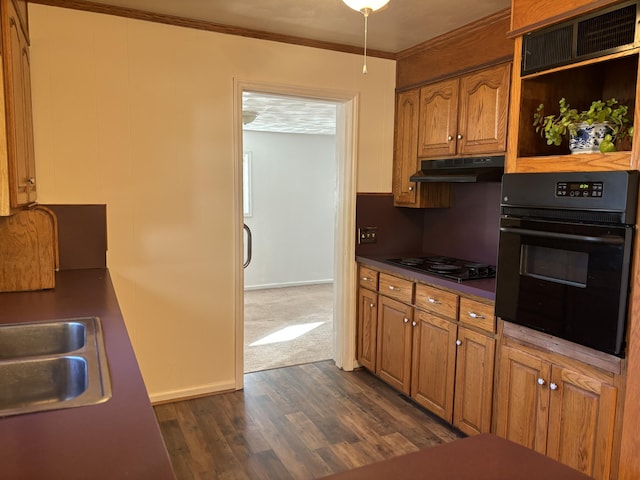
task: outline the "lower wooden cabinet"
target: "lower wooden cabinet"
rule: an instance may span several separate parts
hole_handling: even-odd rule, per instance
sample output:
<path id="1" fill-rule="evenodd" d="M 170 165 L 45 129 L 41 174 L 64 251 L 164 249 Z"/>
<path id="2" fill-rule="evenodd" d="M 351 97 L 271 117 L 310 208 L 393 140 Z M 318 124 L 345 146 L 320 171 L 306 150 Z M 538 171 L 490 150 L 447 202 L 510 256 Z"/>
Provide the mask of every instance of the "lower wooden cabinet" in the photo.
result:
<path id="1" fill-rule="evenodd" d="M 466 433 L 472 435 L 490 431 L 491 427 L 495 339 L 429 313 L 417 311 L 416 315 L 417 325 L 414 330 L 412 380 L 411 396 L 421 405 Z"/>
<path id="2" fill-rule="evenodd" d="M 495 339 L 483 334 L 478 333 L 464 327 L 459 327 L 457 343 L 459 342 L 457 353 L 454 412 L 453 425 L 468 435 L 490 432 L 491 428 L 495 350 Z"/>
<path id="3" fill-rule="evenodd" d="M 398 390 L 410 395 L 411 377 L 411 363 L 413 328 L 413 307 L 379 294 L 378 316 L 376 366 L 375 372 L 383 380 Z"/>
<path id="4" fill-rule="evenodd" d="M 546 358 L 545 353 L 526 352 L 516 346 L 502 345 L 495 410 L 496 434 L 535 450 L 599 480 L 611 479 L 617 395 L 613 375 L 573 360 L 564 365 Z"/>
<path id="5" fill-rule="evenodd" d="M 358 292 L 358 311 L 357 334 L 357 359 L 360 364 L 371 371 L 375 371 L 376 361 L 376 352 L 377 348 L 376 344 L 377 334 L 377 293 L 361 287 Z"/>

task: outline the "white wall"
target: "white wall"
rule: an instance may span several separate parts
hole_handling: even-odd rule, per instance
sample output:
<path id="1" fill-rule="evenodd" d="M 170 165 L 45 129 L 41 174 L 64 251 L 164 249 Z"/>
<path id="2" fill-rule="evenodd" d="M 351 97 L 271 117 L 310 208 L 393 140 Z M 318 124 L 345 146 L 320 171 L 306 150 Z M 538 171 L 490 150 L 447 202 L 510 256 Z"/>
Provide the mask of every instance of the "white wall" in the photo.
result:
<path id="1" fill-rule="evenodd" d="M 244 271 L 244 288 L 263 288 L 320 283 L 333 280 L 334 231 L 336 196 L 336 135 L 319 135 L 261 132 L 245 130 L 243 134 L 244 152 L 251 151 L 251 172 L 252 214 L 244 220 L 253 233 L 253 251 L 252 262 Z"/>
<path id="2" fill-rule="evenodd" d="M 358 191 L 388 193 L 391 189 L 395 61 L 369 58 L 369 75 L 362 76 L 360 56 L 29 3 L 35 147 L 40 203 L 107 203 L 108 239 L 108 265 L 143 376 L 153 401 L 235 388 L 236 291 L 242 280 L 236 277 L 234 254 L 236 182 L 234 163 L 234 80 L 357 93 L 359 101 L 358 150 Z"/>

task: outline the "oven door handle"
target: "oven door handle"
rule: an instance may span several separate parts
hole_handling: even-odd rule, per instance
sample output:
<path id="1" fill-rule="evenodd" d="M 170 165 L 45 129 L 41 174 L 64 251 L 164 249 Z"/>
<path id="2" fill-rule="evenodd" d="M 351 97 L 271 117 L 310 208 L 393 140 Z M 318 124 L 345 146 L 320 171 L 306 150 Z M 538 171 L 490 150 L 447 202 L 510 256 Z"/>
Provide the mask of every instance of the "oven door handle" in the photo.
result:
<path id="1" fill-rule="evenodd" d="M 528 235 L 536 237 L 556 239 L 579 241 L 593 243 L 599 243 L 611 245 L 622 245 L 625 241 L 623 237 L 617 236 L 587 236 L 554 232 L 541 231 L 528 229 L 524 229 L 509 227 L 500 227 L 501 232 L 518 234 L 519 235 Z"/>

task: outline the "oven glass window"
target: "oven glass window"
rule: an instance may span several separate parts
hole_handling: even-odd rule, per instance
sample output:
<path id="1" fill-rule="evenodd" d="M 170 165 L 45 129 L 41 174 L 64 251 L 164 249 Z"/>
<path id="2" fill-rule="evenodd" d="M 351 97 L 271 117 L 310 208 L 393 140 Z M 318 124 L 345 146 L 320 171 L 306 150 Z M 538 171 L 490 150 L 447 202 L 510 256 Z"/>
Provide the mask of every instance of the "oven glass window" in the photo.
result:
<path id="1" fill-rule="evenodd" d="M 588 267 L 588 253 L 572 251 L 524 244 L 522 248 L 520 271 L 521 275 L 537 278 L 563 284 L 584 288 L 586 287 Z"/>

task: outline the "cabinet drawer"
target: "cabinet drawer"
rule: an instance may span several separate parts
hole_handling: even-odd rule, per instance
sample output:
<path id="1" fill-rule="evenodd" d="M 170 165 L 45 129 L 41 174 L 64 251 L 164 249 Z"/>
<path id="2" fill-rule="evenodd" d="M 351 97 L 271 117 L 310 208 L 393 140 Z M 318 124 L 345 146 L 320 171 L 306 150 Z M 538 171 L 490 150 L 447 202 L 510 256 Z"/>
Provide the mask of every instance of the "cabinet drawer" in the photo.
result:
<path id="1" fill-rule="evenodd" d="M 359 286 L 373 290 L 377 290 L 378 286 L 378 277 L 379 273 L 376 271 L 367 267 L 360 266 L 359 275 Z"/>
<path id="2" fill-rule="evenodd" d="M 460 298 L 460 310 L 459 319 L 461 323 L 479 328 L 492 333 L 495 333 L 495 322 L 494 309 L 493 305 L 489 305 L 465 298 Z"/>
<path id="3" fill-rule="evenodd" d="M 379 282 L 379 291 L 380 293 L 406 303 L 411 303 L 413 299 L 413 282 L 395 277 L 391 275 L 380 273 Z"/>
<path id="4" fill-rule="evenodd" d="M 456 320 L 458 316 L 458 295 L 435 288 L 420 284 L 416 285 L 416 296 L 415 305 L 420 309 L 437 314 L 443 317 Z"/>

